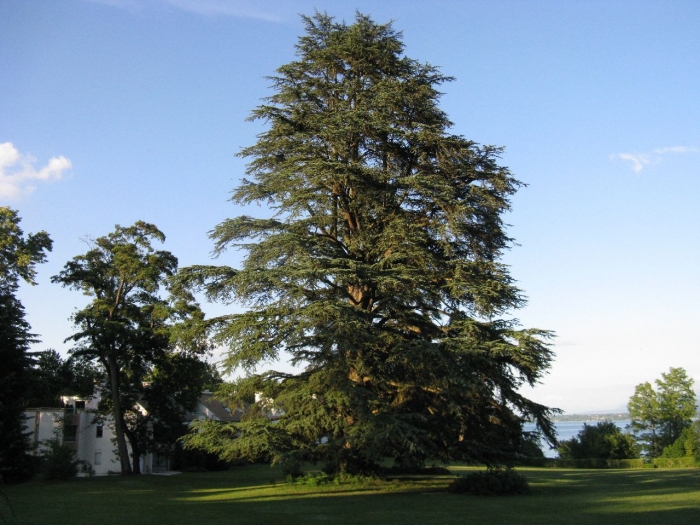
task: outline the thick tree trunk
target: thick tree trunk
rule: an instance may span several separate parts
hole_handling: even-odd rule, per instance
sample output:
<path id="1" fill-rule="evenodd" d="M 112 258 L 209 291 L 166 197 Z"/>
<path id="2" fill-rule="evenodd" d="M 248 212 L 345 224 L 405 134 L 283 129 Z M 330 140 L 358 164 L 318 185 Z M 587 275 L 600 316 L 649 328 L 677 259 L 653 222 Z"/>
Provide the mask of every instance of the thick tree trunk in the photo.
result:
<path id="1" fill-rule="evenodd" d="M 131 432 L 127 430 L 125 433 L 131 447 L 132 453 L 132 474 L 141 474 L 141 467 L 140 463 L 141 453 L 135 432 Z"/>
<path id="2" fill-rule="evenodd" d="M 129 455 L 125 434 L 125 426 L 119 394 L 119 370 L 115 356 L 112 355 L 107 358 L 113 409 L 114 427 L 116 440 L 122 475 L 127 475 L 132 474 L 132 470 Z"/>

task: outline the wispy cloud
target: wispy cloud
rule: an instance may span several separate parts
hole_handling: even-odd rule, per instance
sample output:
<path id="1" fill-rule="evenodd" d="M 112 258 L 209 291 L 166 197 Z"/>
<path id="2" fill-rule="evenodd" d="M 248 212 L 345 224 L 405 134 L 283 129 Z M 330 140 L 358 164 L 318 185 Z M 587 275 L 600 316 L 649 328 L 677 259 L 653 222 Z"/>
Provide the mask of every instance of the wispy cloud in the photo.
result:
<path id="1" fill-rule="evenodd" d="M 9 199 L 16 199 L 35 190 L 35 181 L 61 180 L 65 172 L 72 168 L 72 162 L 64 156 L 52 157 L 44 167 L 36 168 L 37 160 L 29 155 L 20 153 L 11 142 L 0 143 L 0 198 Z"/>
<path id="2" fill-rule="evenodd" d="M 700 152 L 700 148 L 695 147 L 677 146 L 670 147 L 656 148 L 650 152 L 642 153 L 622 153 L 610 155 L 614 160 L 615 158 L 632 162 L 632 169 L 637 173 L 641 172 L 644 167 L 648 165 L 660 162 L 664 155 L 672 154 L 695 153 Z"/>
<path id="3" fill-rule="evenodd" d="M 101 4 L 123 9 L 134 12 L 150 7 L 172 8 L 204 16 L 226 16 L 242 18 L 258 19 L 273 22 L 281 22 L 282 18 L 278 15 L 262 11 L 257 8 L 258 3 L 248 0 L 82 0 L 86 2 Z"/>

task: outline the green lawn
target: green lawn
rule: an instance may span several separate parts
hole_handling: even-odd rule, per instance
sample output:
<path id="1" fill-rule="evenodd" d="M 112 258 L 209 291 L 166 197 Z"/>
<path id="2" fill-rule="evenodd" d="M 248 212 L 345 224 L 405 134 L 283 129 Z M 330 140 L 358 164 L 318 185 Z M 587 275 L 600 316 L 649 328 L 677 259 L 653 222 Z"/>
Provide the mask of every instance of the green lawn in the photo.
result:
<path id="1" fill-rule="evenodd" d="M 225 524 L 245 525 L 249 524 L 300 525 L 309 523 L 346 524 L 511 524 L 516 523 L 559 524 L 700 524 L 700 469 L 674 470 L 607 470 L 519 469 L 531 481 L 531 495 L 500 498 L 488 498 L 449 494 L 445 490 L 450 476 L 312 487 L 284 484 L 279 470 L 267 466 L 255 465 L 217 473 L 192 473 L 166 477 L 154 476 L 81 479 L 69 482 L 35 482 L 22 485 L 1 487 L 17 516 L 14 522 L 6 502 L 0 494 L 0 512 L 6 523 L 49 525 Z M 466 472 L 468 468 L 452 467 L 454 473 Z"/>

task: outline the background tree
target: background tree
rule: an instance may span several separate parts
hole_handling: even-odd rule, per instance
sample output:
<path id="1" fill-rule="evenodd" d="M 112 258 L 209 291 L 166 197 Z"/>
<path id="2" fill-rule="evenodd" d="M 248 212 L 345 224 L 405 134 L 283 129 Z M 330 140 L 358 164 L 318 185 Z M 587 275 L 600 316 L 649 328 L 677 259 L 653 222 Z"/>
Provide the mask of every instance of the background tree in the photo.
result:
<path id="1" fill-rule="evenodd" d="M 634 439 L 630 434 L 624 433 L 611 421 L 602 421 L 594 425 L 585 424 L 582 430 L 572 439 L 560 442 L 557 448 L 560 458 L 565 459 L 633 459 L 639 455 Z"/>
<path id="2" fill-rule="evenodd" d="M 632 422 L 631 426 L 637 440 L 647 456 L 652 457 L 660 456 L 664 448 L 672 444 L 678 439 L 685 428 L 689 427 L 696 410 L 695 395 L 693 388 L 693 379 L 689 377 L 683 368 L 670 368 L 668 373 L 662 373 L 662 378 L 656 380 L 656 391 L 649 382 L 638 385 L 628 404 L 628 409 Z"/>
<path id="3" fill-rule="evenodd" d="M 696 460 L 700 460 L 700 420 L 696 420 L 691 426 L 685 428 L 681 433 L 678 439 L 668 446 L 664 448 L 661 457 L 668 458 L 694 457 Z"/>
<path id="4" fill-rule="evenodd" d="M 164 298 L 160 294 L 162 287 L 167 289 L 166 280 L 177 270 L 177 259 L 170 252 L 153 250 L 152 241 L 165 241 L 165 235 L 153 225 L 140 221 L 129 227 L 116 226 L 115 231 L 92 241 L 90 250 L 68 262 L 61 273 L 53 277 L 52 281 L 82 291 L 93 299 L 86 307 L 74 314 L 73 319 L 78 330 L 71 338 L 76 344 L 70 353 L 75 357 L 82 357 L 98 363 L 106 377 L 101 405 L 103 411 L 109 412 L 113 421 L 122 474 L 138 472 L 140 455 L 143 451 L 139 416 L 133 411 L 137 401 L 143 397 L 144 384 L 156 363 L 164 361 L 175 351 L 191 356 L 200 354 L 208 350 L 206 335 L 200 328 L 203 314 L 190 295 L 182 293 Z M 133 465 L 129 461 L 127 439 L 131 446 Z"/>
<path id="5" fill-rule="evenodd" d="M 456 459 L 499 463 L 515 456 L 521 439 L 523 418 L 533 418 L 551 439 L 548 409 L 518 394 L 520 384 L 535 384 L 550 365 L 551 354 L 545 342 L 550 333 L 537 329 L 523 330 L 502 315 L 525 302 L 499 258 L 510 243 L 501 218 L 520 183 L 497 161 L 501 150 L 446 133 L 451 122 L 438 106 L 439 86 L 450 79 L 431 66 L 405 57 L 399 33 L 358 13 L 354 24 L 336 23 L 326 14 L 304 19 L 306 32 L 297 45 L 298 60 L 281 67 L 272 79 L 275 92 L 250 118 L 270 123 L 257 142 L 240 154 L 250 159 L 247 179 L 232 193 L 236 204 L 265 203 L 276 213 L 273 218 L 236 217 L 221 223 L 212 234 L 218 256 L 233 245 L 247 252 L 242 268 L 196 266 L 181 274 L 180 284 L 203 288 L 210 299 L 242 302 L 250 308 L 245 313 L 226 315 L 211 321 L 217 342 L 230 347 L 225 367 L 251 372 L 228 390 L 234 403 L 259 393 L 250 420 L 234 428 L 204 423 L 188 442 L 232 457 L 243 455 L 282 459 L 296 454 L 326 462 L 332 470 L 373 469 L 380 458 L 389 456 L 404 464 L 420 465 L 429 459 Z M 303 371 L 295 374 L 274 371 L 251 373 L 260 365 L 278 359 L 285 351 Z M 285 412 L 273 426 L 264 418 L 276 406 Z"/>
<path id="6" fill-rule="evenodd" d="M 23 306 L 16 296 L 20 281 L 35 285 L 36 265 L 46 261 L 46 253 L 52 249 L 52 242 L 46 231 L 25 236 L 19 225 L 21 220 L 16 211 L 6 207 L 0 207 L 0 481 L 10 482 L 25 480 L 30 473 L 26 468 L 30 463 L 27 455 L 30 445 L 24 431 L 24 420 L 23 409 L 26 403 L 27 387 L 30 375 L 31 360 L 28 354 L 29 345 L 36 341 L 24 316 Z"/>
<path id="7" fill-rule="evenodd" d="M 215 384 L 217 374 L 210 364 L 200 359 L 198 355 L 191 355 L 175 352 L 169 352 L 160 357 L 153 365 L 140 392 L 139 399 L 147 409 L 146 413 L 131 409 L 127 410 L 126 425 L 130 443 L 137 443 L 137 448 L 142 452 L 153 452 L 164 457 L 171 456 L 177 442 L 187 431 L 186 420 L 187 412 L 193 411 L 202 392 Z"/>
<path id="8" fill-rule="evenodd" d="M 75 357 L 64 359 L 53 348 L 45 351 L 31 354 L 32 362 L 31 374 L 27 386 L 29 394 L 24 404 L 29 407 L 61 407 L 60 397 L 64 395 L 72 395 L 84 398 L 93 397 L 101 375 L 96 366 L 89 361 Z"/>

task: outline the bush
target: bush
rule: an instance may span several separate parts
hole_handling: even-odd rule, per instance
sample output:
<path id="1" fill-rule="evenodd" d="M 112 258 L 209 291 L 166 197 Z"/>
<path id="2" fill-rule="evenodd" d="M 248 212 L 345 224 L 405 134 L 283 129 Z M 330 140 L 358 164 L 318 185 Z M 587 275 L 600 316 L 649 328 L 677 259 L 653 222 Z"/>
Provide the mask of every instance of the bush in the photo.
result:
<path id="1" fill-rule="evenodd" d="M 76 477 L 82 462 L 75 457 L 75 452 L 71 449 L 62 444 L 59 438 L 53 438 L 43 442 L 45 448 L 42 454 L 43 468 L 47 478 L 51 480 L 67 480 Z"/>
<path id="2" fill-rule="evenodd" d="M 638 451 L 633 438 L 630 434 L 623 433 L 612 421 L 602 421 L 594 425 L 584 424 L 583 428 L 576 437 L 559 443 L 558 449 L 559 457 L 564 460 L 616 459 L 633 459 L 638 457 Z M 605 462 L 598 462 L 598 465 L 590 468 L 605 468 Z"/>
<path id="3" fill-rule="evenodd" d="M 608 467 L 612 469 L 638 469 L 644 467 L 644 461 L 641 457 L 636 459 L 614 459 L 608 460 Z"/>
<path id="4" fill-rule="evenodd" d="M 695 457 L 691 456 L 685 456 L 687 457 L 669 458 L 655 458 L 653 461 L 654 468 L 692 468 L 696 466 L 696 462 Z"/>
<path id="5" fill-rule="evenodd" d="M 482 496 L 500 496 L 524 494 L 529 492 L 529 485 L 525 477 L 517 473 L 512 469 L 488 469 L 490 470 L 474 472 L 457 478 L 448 486 L 448 492 L 459 494 L 464 493 Z"/>
<path id="6" fill-rule="evenodd" d="M 298 478 L 304 475 L 301 461 L 295 458 L 290 458 L 283 462 L 282 467 L 283 473 L 286 479 L 296 480 Z"/>

